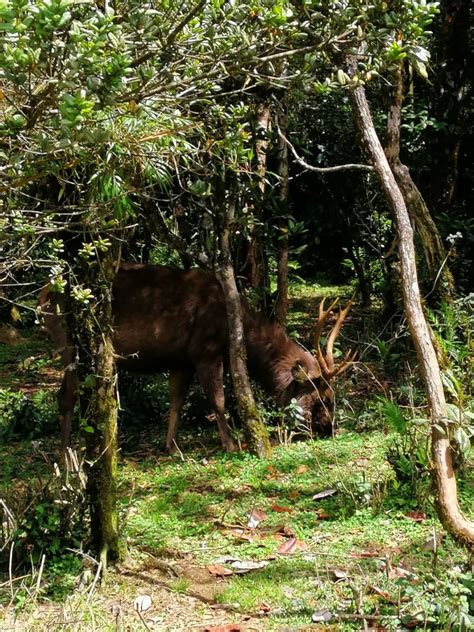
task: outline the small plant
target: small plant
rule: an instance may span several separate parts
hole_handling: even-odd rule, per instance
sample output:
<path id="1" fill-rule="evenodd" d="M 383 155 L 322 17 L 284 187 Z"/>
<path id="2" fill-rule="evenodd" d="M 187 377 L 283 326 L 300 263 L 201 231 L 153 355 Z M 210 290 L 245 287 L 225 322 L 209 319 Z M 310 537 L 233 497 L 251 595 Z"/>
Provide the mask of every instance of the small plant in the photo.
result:
<path id="1" fill-rule="evenodd" d="M 75 471 L 62 472 L 56 463 L 51 462 L 46 453 L 40 453 L 43 468 L 36 479 L 29 479 L 27 486 L 18 487 L 14 485 L 5 490 L 0 507 L 1 524 L 5 526 L 2 533 L 5 543 L 2 549 L 2 556 L 12 555 L 15 562 L 15 568 L 34 567 L 45 557 L 49 563 L 55 559 L 61 559 L 68 547 L 80 548 L 86 533 L 85 514 L 86 506 L 84 493 L 86 478 L 81 464 L 76 461 Z"/>
<path id="2" fill-rule="evenodd" d="M 0 437 L 5 438 L 12 434 L 18 418 L 24 409 L 26 398 L 24 394 L 20 392 L 15 392 L 10 389 L 0 389 Z"/>
<path id="3" fill-rule="evenodd" d="M 179 578 L 172 582 L 170 585 L 171 590 L 176 593 L 181 594 L 186 594 L 190 586 L 190 581 L 186 578 Z"/>
<path id="4" fill-rule="evenodd" d="M 393 483 L 399 494 L 404 492 L 404 496 L 417 499 L 421 501 L 425 496 L 426 489 L 429 484 L 429 457 L 430 439 L 428 421 L 414 416 L 408 418 L 398 404 L 385 398 L 379 398 L 380 413 L 389 426 L 396 434 L 392 444 L 387 451 L 387 459 L 394 471 L 396 479 Z"/>
<path id="5" fill-rule="evenodd" d="M 38 438 L 57 428 L 57 407 L 53 392 L 41 390 L 35 392 L 29 397 L 23 393 L 12 390 L 8 389 L 0 389 L 0 437 L 8 437 L 14 435 L 24 438 Z"/>
<path id="6" fill-rule="evenodd" d="M 279 441 L 282 445 L 290 445 L 293 439 L 297 436 L 304 436 L 308 438 L 312 438 L 312 433 L 311 424 L 305 419 L 302 408 L 298 404 L 296 399 L 292 399 L 288 405 L 280 412 L 276 416 L 277 423 L 276 428 Z"/>
<path id="7" fill-rule="evenodd" d="M 438 310 L 429 315 L 443 364 L 442 381 L 448 401 L 447 408 L 449 423 L 458 466 L 463 465 L 468 457 L 471 449 L 471 443 L 474 436 L 474 364 L 472 360 L 474 352 L 474 302 L 473 295 L 449 303 L 443 303 Z"/>
<path id="8" fill-rule="evenodd" d="M 416 584 L 405 579 L 399 579 L 400 594 L 412 606 L 401 618 L 401 623 L 411 628 L 421 626 L 425 629 L 441 629 L 462 632 L 472 629 L 474 622 L 472 606 L 472 598 L 474 585 L 472 572 L 463 572 L 459 567 L 455 567 L 441 577 L 432 575 L 426 576 L 423 582 Z"/>

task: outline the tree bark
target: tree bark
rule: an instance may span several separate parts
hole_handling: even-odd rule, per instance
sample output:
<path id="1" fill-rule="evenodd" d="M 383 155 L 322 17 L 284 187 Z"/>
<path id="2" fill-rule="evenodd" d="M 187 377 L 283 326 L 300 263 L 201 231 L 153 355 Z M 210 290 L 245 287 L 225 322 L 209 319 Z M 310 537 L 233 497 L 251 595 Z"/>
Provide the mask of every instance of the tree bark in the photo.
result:
<path id="1" fill-rule="evenodd" d="M 127 549 L 124 542 L 119 536 L 118 519 L 116 503 L 117 471 L 117 427 L 116 372 L 112 339 L 112 281 L 115 274 L 114 264 L 111 253 L 106 253 L 102 259 L 100 271 L 97 265 L 88 267 L 87 282 L 93 290 L 95 298 L 94 305 L 76 310 L 73 316 L 73 337 L 77 352 L 78 360 L 77 364 L 79 401 L 81 424 L 86 443 L 87 481 L 87 492 L 90 506 L 92 546 L 98 551 L 104 573 L 108 562 L 123 559 Z"/>
<path id="2" fill-rule="evenodd" d="M 233 387 L 240 418 L 248 438 L 250 450 L 261 458 L 270 456 L 271 450 L 268 432 L 261 414 L 254 399 L 249 379 L 246 361 L 246 353 L 241 304 L 232 263 L 230 243 L 231 226 L 234 216 L 234 210 L 233 201 L 227 202 L 223 199 L 218 202 L 222 224 L 219 237 L 220 252 L 220 263 L 217 273 L 217 277 L 223 289 L 228 320 L 229 334 L 229 361 Z"/>
<path id="3" fill-rule="evenodd" d="M 287 212 L 289 204 L 289 173 L 288 146 L 279 133 L 278 138 L 278 165 L 277 169 L 279 177 L 279 205 L 281 215 L 278 224 L 278 240 L 277 297 L 275 305 L 275 314 L 278 321 L 282 326 L 286 326 L 288 307 L 288 289 L 289 285 L 288 278 L 289 243 Z M 285 137 L 286 136 L 287 124 L 286 99 L 284 99 L 279 108 L 276 114 L 279 128 Z"/>
<path id="4" fill-rule="evenodd" d="M 253 288 L 260 290 L 267 290 L 269 285 L 267 260 L 262 243 L 261 234 L 261 226 L 263 222 L 262 206 L 265 193 L 265 183 L 267 164 L 268 134 L 270 123 L 270 106 L 266 99 L 256 105 L 256 129 L 259 136 L 255 141 L 256 169 L 258 180 L 258 190 L 255 197 L 256 201 L 251 208 L 250 219 L 248 226 L 248 240 L 246 244 L 245 260 L 242 270 L 243 276 L 247 277 L 250 284 Z M 266 306 L 266 298 L 264 294 L 261 301 L 262 307 Z"/>
<path id="5" fill-rule="evenodd" d="M 400 159 L 400 139 L 401 117 L 403 98 L 403 76 L 401 63 L 392 75 L 393 81 L 392 95 L 387 122 L 387 141 L 385 151 L 388 161 L 404 199 L 411 220 L 421 241 L 428 275 L 431 288 L 438 278 L 441 283 L 439 294 L 446 300 L 451 300 L 454 287 L 453 278 L 446 263 L 446 252 L 439 232 L 420 191 L 415 184 L 407 167 Z"/>
<path id="6" fill-rule="evenodd" d="M 437 508 L 440 519 L 445 528 L 468 547 L 474 546 L 474 525 L 465 518 L 459 506 L 456 481 L 452 461 L 446 405 L 439 367 L 429 330 L 422 308 L 418 281 L 412 228 L 404 198 L 393 174 L 375 129 L 363 85 L 351 90 L 351 100 L 356 123 L 366 150 L 372 162 L 394 216 L 397 235 L 405 312 L 416 351 L 425 388 L 431 418 L 432 470 L 436 491 Z"/>

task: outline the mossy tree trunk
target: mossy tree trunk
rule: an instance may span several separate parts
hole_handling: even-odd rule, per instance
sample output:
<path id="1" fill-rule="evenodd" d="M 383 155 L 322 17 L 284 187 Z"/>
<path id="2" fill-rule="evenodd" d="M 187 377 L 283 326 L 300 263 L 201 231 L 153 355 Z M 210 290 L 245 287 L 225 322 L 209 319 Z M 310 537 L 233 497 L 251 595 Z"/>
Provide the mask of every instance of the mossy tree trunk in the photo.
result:
<path id="1" fill-rule="evenodd" d="M 223 290 L 228 320 L 229 336 L 229 363 L 234 393 L 237 404 L 240 419 L 243 425 L 248 439 L 250 450 L 260 457 L 268 457 L 271 453 L 271 449 L 268 432 L 262 415 L 254 399 L 247 368 L 245 340 L 241 302 L 236 283 L 234 269 L 232 263 L 230 240 L 231 236 L 231 229 L 235 213 L 234 200 L 226 200 L 222 191 L 217 193 L 216 198 L 220 220 L 220 228 L 218 237 L 220 252 L 219 264 L 216 273 Z"/>
<path id="2" fill-rule="evenodd" d="M 104 572 L 108 562 L 123 559 L 126 549 L 119 535 L 118 518 L 116 502 L 117 474 L 117 430 L 116 369 L 112 339 L 112 285 L 115 269 L 112 253 L 104 253 L 99 264 L 90 265 L 84 277 L 84 282 L 93 291 L 94 301 L 75 311 L 73 315 L 73 339 L 76 347 L 80 418 L 81 429 L 85 438 L 86 452 L 87 493 L 90 509 L 92 546 L 98 552 Z"/>
<path id="3" fill-rule="evenodd" d="M 428 290 L 433 294 L 431 290 L 438 282 L 438 288 L 436 295 L 446 300 L 450 300 L 454 289 L 453 279 L 446 262 L 446 253 L 441 236 L 420 191 L 412 179 L 409 169 L 400 159 L 400 135 L 403 94 L 403 81 L 402 64 L 392 74 L 392 91 L 387 126 L 387 139 L 385 151 L 389 164 L 402 194 L 411 220 L 421 241 L 429 284 Z"/>
<path id="4" fill-rule="evenodd" d="M 439 365 L 428 326 L 423 312 L 417 274 L 416 261 L 413 237 L 413 231 L 404 198 L 391 169 L 375 129 L 363 85 L 351 90 L 351 101 L 356 122 L 362 141 L 374 167 L 394 217 L 397 236 L 405 314 L 407 319 L 414 344 L 425 389 L 431 418 L 432 470 L 435 487 L 438 512 L 441 521 L 447 530 L 466 545 L 470 547 L 474 546 L 474 525 L 465 518 L 459 506 L 456 480 L 453 467 L 447 420 L 447 412 Z"/>

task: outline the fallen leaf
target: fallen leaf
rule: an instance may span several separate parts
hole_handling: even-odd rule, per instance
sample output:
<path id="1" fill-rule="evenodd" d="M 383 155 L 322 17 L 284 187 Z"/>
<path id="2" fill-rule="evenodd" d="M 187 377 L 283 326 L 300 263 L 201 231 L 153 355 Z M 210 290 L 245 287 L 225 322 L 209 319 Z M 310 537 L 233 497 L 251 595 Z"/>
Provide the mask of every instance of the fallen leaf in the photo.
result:
<path id="1" fill-rule="evenodd" d="M 265 476 L 266 479 L 269 479 L 278 478 L 279 474 L 279 473 L 274 466 L 270 465 L 266 467 L 267 473 Z"/>
<path id="2" fill-rule="evenodd" d="M 301 474 L 306 473 L 309 469 L 307 465 L 303 464 L 299 466 L 296 471 L 297 474 Z"/>
<path id="3" fill-rule="evenodd" d="M 258 612 L 267 613 L 271 611 L 271 607 L 268 603 L 264 602 L 262 602 L 257 608 L 257 610 Z"/>
<path id="4" fill-rule="evenodd" d="M 291 538 L 295 536 L 295 534 L 292 528 L 286 525 L 280 527 L 277 532 L 278 533 L 282 534 L 284 536 L 289 537 Z"/>
<path id="5" fill-rule="evenodd" d="M 281 544 L 278 549 L 278 553 L 282 555 L 286 555 L 291 554 L 299 550 L 305 550 L 307 547 L 306 543 L 293 537 L 286 541 Z"/>
<path id="6" fill-rule="evenodd" d="M 134 601 L 134 609 L 138 612 L 144 612 L 148 610 L 151 606 L 152 604 L 152 600 L 150 596 L 148 595 L 142 595 L 137 597 Z"/>
<path id="7" fill-rule="evenodd" d="M 241 632 L 242 629 L 240 625 L 236 624 L 226 624 L 226 625 L 207 627 L 204 628 L 205 632 Z"/>
<path id="8" fill-rule="evenodd" d="M 368 589 L 370 593 L 376 594 L 381 597 L 388 602 L 394 604 L 398 604 L 400 600 L 401 601 L 406 601 L 407 599 L 406 598 L 396 597 L 392 597 L 385 591 L 375 586 L 369 584 Z"/>
<path id="9" fill-rule="evenodd" d="M 207 567 L 207 568 L 210 574 L 218 577 L 222 577 L 226 576 L 233 575 L 233 571 L 219 564 L 212 564 Z"/>
<path id="10" fill-rule="evenodd" d="M 283 555 L 288 554 L 290 554 L 296 550 L 297 539 L 294 536 L 281 544 L 278 549 L 278 552 Z"/>
<path id="11" fill-rule="evenodd" d="M 371 593 L 376 594 L 381 597 L 388 601 L 390 601 L 389 594 L 385 591 L 375 586 L 371 585 L 368 588 Z"/>
<path id="12" fill-rule="evenodd" d="M 427 517 L 425 513 L 420 511 L 408 511 L 403 515 L 407 518 L 412 520 L 416 522 L 421 522 L 426 521 Z"/>
<path id="13" fill-rule="evenodd" d="M 294 510 L 288 507 L 282 506 L 276 504 L 271 506 L 271 510 L 278 513 L 290 513 Z"/>
<path id="14" fill-rule="evenodd" d="M 316 494 L 311 498 L 314 500 L 320 500 L 334 495 L 337 493 L 337 489 L 333 488 L 327 488 Z"/>
<path id="15" fill-rule="evenodd" d="M 330 579 L 335 582 L 340 582 L 345 581 L 348 579 L 348 575 L 346 571 L 339 569 L 331 569 L 328 574 L 329 574 Z"/>
<path id="16" fill-rule="evenodd" d="M 268 566 L 270 562 L 266 560 L 258 561 L 246 560 L 248 561 L 235 561 L 231 563 L 232 568 L 236 573 L 241 574 L 256 570 L 262 569 Z"/>
<path id="17" fill-rule="evenodd" d="M 390 565 L 388 575 L 390 579 L 401 578 L 405 578 L 415 582 L 418 580 L 418 576 L 411 571 L 404 568 L 400 566 L 396 566 Z M 381 565 L 382 570 L 386 571 L 386 565 L 383 561 Z"/>
<path id="18" fill-rule="evenodd" d="M 321 610 L 313 613 L 311 619 L 312 617 L 312 622 L 316 623 L 320 623 L 329 622 L 332 618 L 333 617 L 332 613 L 328 610 Z"/>
<path id="19" fill-rule="evenodd" d="M 261 521 L 267 519 L 267 515 L 265 511 L 258 509 L 254 509 L 249 515 L 247 524 L 248 528 L 252 529 L 256 528 Z"/>

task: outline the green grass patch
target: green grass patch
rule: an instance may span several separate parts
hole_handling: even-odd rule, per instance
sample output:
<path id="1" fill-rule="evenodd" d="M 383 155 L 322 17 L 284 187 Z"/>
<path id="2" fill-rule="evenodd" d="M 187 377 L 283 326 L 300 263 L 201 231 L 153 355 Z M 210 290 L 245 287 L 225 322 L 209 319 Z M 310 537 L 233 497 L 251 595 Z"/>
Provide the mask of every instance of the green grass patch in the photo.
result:
<path id="1" fill-rule="evenodd" d="M 377 432 L 363 435 L 347 432 L 332 440 L 301 443 L 275 449 L 272 460 L 259 460 L 246 453 L 201 458 L 199 453 L 185 456 L 184 460 L 158 459 L 141 463 L 139 471 L 134 463 L 124 461 L 121 473 L 122 510 L 128 514 L 126 532 L 134 546 L 160 552 L 168 551 L 192 557 L 194 563 L 203 566 L 233 560 L 270 562 L 264 569 L 227 577 L 216 587 L 215 598 L 219 603 L 232 604 L 241 612 L 258 612 L 263 606 L 269 609 L 269 627 L 283 624 L 302 625 L 310 621 L 312 612 L 328 608 L 332 612 L 354 612 L 357 593 L 360 597 L 362 611 L 392 620 L 398 613 L 397 599 L 415 587 L 416 596 L 425 591 L 424 615 L 447 622 L 456 602 L 458 615 L 462 605 L 455 595 L 458 580 L 449 580 L 453 565 L 459 565 L 458 574 L 467 557 L 448 537 L 444 537 L 436 556 L 428 546 L 434 532 L 439 538 L 442 530 L 433 511 L 417 522 L 408 515 L 413 509 L 412 498 L 404 503 L 392 488 L 393 473 L 385 458 L 386 449 L 393 437 Z M 253 529 L 247 527 L 249 515 L 255 510 L 264 511 L 267 516 Z M 281 547 L 293 537 L 301 548 L 286 555 L 281 553 Z M 326 489 L 336 490 L 334 494 L 320 500 L 313 500 L 313 496 Z M 406 601 L 401 611 L 408 617 L 417 614 Z M 449 606 L 440 608 L 438 601 L 441 588 Z M 357 629 L 356 623 L 345 623 L 346 629 Z"/>

